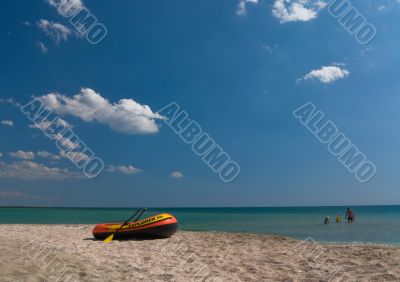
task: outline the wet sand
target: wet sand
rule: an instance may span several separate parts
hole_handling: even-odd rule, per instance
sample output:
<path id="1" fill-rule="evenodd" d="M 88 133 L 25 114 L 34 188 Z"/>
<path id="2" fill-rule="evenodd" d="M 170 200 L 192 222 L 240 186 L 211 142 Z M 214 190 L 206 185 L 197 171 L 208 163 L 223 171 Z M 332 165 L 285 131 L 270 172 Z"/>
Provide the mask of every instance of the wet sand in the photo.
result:
<path id="1" fill-rule="evenodd" d="M 91 233 L 92 226 L 86 225 L 0 225 L 0 281 L 218 281 L 400 281 L 400 247 L 371 245 L 333 244 L 320 244 L 311 240 L 303 242 L 285 237 L 249 234 L 206 232 L 179 232 L 169 239 L 116 241 L 107 244 L 93 239 Z"/>

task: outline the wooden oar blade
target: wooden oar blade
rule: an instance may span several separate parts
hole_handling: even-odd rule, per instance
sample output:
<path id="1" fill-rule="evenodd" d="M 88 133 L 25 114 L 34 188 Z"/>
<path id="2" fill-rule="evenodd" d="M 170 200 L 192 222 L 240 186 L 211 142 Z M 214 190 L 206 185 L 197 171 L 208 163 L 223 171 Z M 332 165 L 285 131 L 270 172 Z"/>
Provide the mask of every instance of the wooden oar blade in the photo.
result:
<path id="1" fill-rule="evenodd" d="M 103 242 L 108 243 L 112 241 L 114 237 L 114 234 L 112 234 L 106 238 Z"/>

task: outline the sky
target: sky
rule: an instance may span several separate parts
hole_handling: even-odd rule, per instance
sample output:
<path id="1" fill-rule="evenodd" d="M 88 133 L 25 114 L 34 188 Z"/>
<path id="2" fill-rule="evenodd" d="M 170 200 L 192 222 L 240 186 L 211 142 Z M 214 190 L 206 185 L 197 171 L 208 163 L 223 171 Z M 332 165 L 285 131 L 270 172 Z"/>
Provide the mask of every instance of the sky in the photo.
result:
<path id="1" fill-rule="evenodd" d="M 330 12 L 329 2 L 324 0 L 221 0 L 187 1 L 119 0 L 113 1 L 67 0 L 78 12 L 85 10 L 95 17 L 99 33 L 89 35 L 91 26 L 74 25 L 59 6 L 59 0 L 5 1 L 0 12 L 0 32 L 2 39 L 0 49 L 0 205 L 94 207 L 211 207 L 399 204 L 400 195 L 398 165 L 399 160 L 400 82 L 398 78 L 400 30 L 400 2 L 395 0 L 362 0 L 348 2 L 376 30 L 376 35 L 370 42 L 360 42 Z M 362 183 L 292 113 L 303 105 L 310 102 L 324 114 L 377 169 L 370 181 Z M 65 129 L 70 129 L 104 164 L 104 169 L 96 178 L 89 178 L 71 161 L 67 151 L 60 150 L 54 139 L 48 138 L 41 129 L 42 124 L 35 124 L 20 108 L 35 99 L 48 107 Z M 225 182 L 170 126 L 168 117 L 160 110 L 175 102 L 240 168 L 240 172 L 232 182 Z M 92 158 L 79 150 L 71 150 L 83 162 Z"/>

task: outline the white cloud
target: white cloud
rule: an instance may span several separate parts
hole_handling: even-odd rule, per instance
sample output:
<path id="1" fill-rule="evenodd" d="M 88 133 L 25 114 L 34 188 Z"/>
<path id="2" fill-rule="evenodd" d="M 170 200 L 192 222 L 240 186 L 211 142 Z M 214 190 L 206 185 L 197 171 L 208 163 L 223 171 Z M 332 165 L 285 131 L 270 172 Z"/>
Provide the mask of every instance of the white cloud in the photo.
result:
<path id="1" fill-rule="evenodd" d="M 142 172 L 142 170 L 134 167 L 130 165 L 128 166 L 121 165 L 113 166 L 115 165 L 111 165 L 107 167 L 107 172 L 119 172 L 125 174 L 136 174 Z"/>
<path id="2" fill-rule="evenodd" d="M 71 141 L 71 139 L 64 137 L 62 134 L 58 133 L 57 134 L 53 134 L 51 135 L 52 139 L 56 141 L 60 144 L 62 148 L 68 149 L 68 151 L 76 149 L 78 149 L 79 145 L 79 142 L 75 142 Z"/>
<path id="3" fill-rule="evenodd" d="M 279 45 L 277 44 L 263 44 L 261 47 L 261 49 L 271 54 L 274 53 L 274 52 L 279 50 Z"/>
<path id="4" fill-rule="evenodd" d="M 53 154 L 46 151 L 41 151 L 37 152 L 37 155 L 44 158 L 48 158 L 52 156 Z"/>
<path id="5" fill-rule="evenodd" d="M 366 47 L 368 48 L 365 48 L 360 51 L 360 55 L 363 56 L 365 56 L 367 53 L 372 51 L 374 49 L 370 47 Z"/>
<path id="6" fill-rule="evenodd" d="M 10 198 L 27 199 L 34 199 L 32 200 L 41 199 L 45 199 L 45 197 L 37 195 L 32 195 L 28 194 L 18 191 L 11 191 L 7 190 L 5 191 L 0 191 L 0 198 Z"/>
<path id="7" fill-rule="evenodd" d="M 82 9 L 84 6 L 81 0 L 66 0 L 62 1 L 52 0 L 47 0 L 48 4 L 52 6 L 57 8 L 58 13 L 64 16 L 70 16 L 76 12 L 78 10 Z M 64 4 L 60 5 L 61 1 Z"/>
<path id="8" fill-rule="evenodd" d="M 44 130 L 50 126 L 51 124 L 51 122 L 46 120 L 45 121 L 41 121 L 37 123 L 28 125 L 29 128 L 32 128 Z"/>
<path id="9" fill-rule="evenodd" d="M 64 6 L 73 6 L 82 7 L 83 5 L 82 0 L 65 0 L 61 1 L 51 0 L 47 0 L 48 4 L 52 5 L 50 6 L 58 7 L 60 4 L 60 2 L 65 2 Z"/>
<path id="10" fill-rule="evenodd" d="M 57 118 L 56 122 L 55 120 L 55 125 L 58 126 L 63 127 L 67 129 L 73 128 L 71 127 L 73 126 L 66 121 L 60 118 Z"/>
<path id="11" fill-rule="evenodd" d="M 236 15 L 242 16 L 247 14 L 247 9 L 246 7 L 248 3 L 257 4 L 258 4 L 258 0 L 239 0 L 239 1 L 236 13 L 238 14 Z"/>
<path id="12" fill-rule="evenodd" d="M 52 179 L 59 180 L 71 178 L 83 178 L 82 174 L 74 172 L 71 172 L 67 169 L 63 169 L 56 167 L 51 168 L 39 163 L 34 162 L 26 160 L 24 161 L 20 161 L 9 164 L 3 163 L 5 162 L 0 162 L 0 178 L 15 178 L 28 180 L 47 179 Z"/>
<path id="13" fill-rule="evenodd" d="M 308 21 L 316 18 L 320 10 L 326 7 L 327 3 L 323 0 L 275 0 L 272 12 L 275 17 L 279 19 L 281 23 L 300 21 Z"/>
<path id="14" fill-rule="evenodd" d="M 52 122 L 47 120 L 44 120 L 34 124 L 28 126 L 31 128 L 45 130 L 50 132 L 54 132 L 54 130 L 50 127 L 52 124 Z M 58 127 L 63 127 L 67 129 L 72 128 L 72 125 L 70 124 L 66 121 L 60 118 L 58 118 L 54 121 L 54 125 L 55 125 Z"/>
<path id="15" fill-rule="evenodd" d="M 0 99 L 0 103 L 7 103 L 19 108 L 22 107 L 20 106 L 22 105 L 17 102 L 16 101 L 14 98 L 8 98 L 6 99 Z"/>
<path id="16" fill-rule="evenodd" d="M 386 6 L 382 5 L 381 5 L 376 8 L 380 11 L 384 11 L 388 8 Z"/>
<path id="17" fill-rule="evenodd" d="M 14 122 L 10 120 L 2 120 L 1 123 L 2 125 L 11 127 L 14 126 Z"/>
<path id="18" fill-rule="evenodd" d="M 35 124 L 32 124 L 27 127 L 31 128 L 36 129 L 46 130 L 51 124 L 51 122 L 49 121 L 41 121 Z"/>
<path id="19" fill-rule="evenodd" d="M 76 163 L 80 163 L 78 162 L 89 160 L 89 156 L 83 153 L 79 152 L 70 151 L 66 153 L 63 151 L 61 151 L 60 154 L 60 156 L 70 160 L 72 160 Z"/>
<path id="20" fill-rule="evenodd" d="M 97 121 L 97 122 L 108 125 L 112 129 L 120 133 L 135 134 L 149 134 L 158 132 L 159 128 L 155 120 L 164 118 L 157 113 L 153 113 L 149 106 L 140 104 L 131 99 L 122 99 L 115 103 L 111 103 L 93 90 L 89 88 L 82 88 L 80 92 L 71 98 L 57 93 L 52 93 L 39 97 L 43 104 L 51 109 L 58 114 L 63 115 L 70 115 L 78 117 L 87 122 Z"/>
<path id="21" fill-rule="evenodd" d="M 310 71 L 309 73 L 305 75 L 303 79 L 306 80 L 311 80 L 316 79 L 325 84 L 331 83 L 339 79 L 342 79 L 348 76 L 350 73 L 349 71 L 345 69 L 338 66 L 325 66 L 319 69 Z"/>
<path id="22" fill-rule="evenodd" d="M 25 160 L 33 160 L 35 158 L 35 154 L 32 152 L 27 152 L 20 150 L 16 151 L 18 152 L 13 152 L 9 153 L 10 156 L 14 158 Z"/>
<path id="23" fill-rule="evenodd" d="M 46 46 L 43 42 L 37 42 L 37 47 L 41 50 L 42 54 L 46 54 L 48 52 L 48 48 Z"/>
<path id="24" fill-rule="evenodd" d="M 175 171 L 171 173 L 171 177 L 173 178 L 180 179 L 178 178 L 183 178 L 183 174 L 182 173 L 178 171 Z"/>
<path id="25" fill-rule="evenodd" d="M 67 27 L 59 23 L 50 21 L 44 19 L 40 19 L 37 23 L 37 26 L 47 35 L 54 39 L 57 44 L 61 42 L 62 41 L 67 41 L 68 37 L 71 33 L 71 30 Z"/>
<path id="26" fill-rule="evenodd" d="M 38 151 L 37 154 L 39 157 L 46 158 L 54 160 L 59 160 L 61 159 L 60 156 L 54 154 L 46 151 Z"/>
<path id="27" fill-rule="evenodd" d="M 60 156 L 45 151 L 41 151 L 37 153 L 39 157 L 40 156 L 44 158 L 50 158 L 53 160 L 60 160 L 61 157 L 78 162 L 89 159 L 89 156 L 83 153 L 71 151 L 81 148 L 80 142 L 74 140 L 72 142 L 70 138 L 64 137 L 64 135 L 60 133 L 53 133 L 56 131 L 51 128 L 52 122 L 50 121 L 41 121 L 41 122 L 28 126 L 32 128 L 44 130 L 49 133 L 51 139 L 59 144 L 63 148 L 69 152 L 60 151 Z M 56 126 L 60 126 L 67 129 L 72 128 L 72 125 L 60 118 L 57 118 L 54 123 Z"/>

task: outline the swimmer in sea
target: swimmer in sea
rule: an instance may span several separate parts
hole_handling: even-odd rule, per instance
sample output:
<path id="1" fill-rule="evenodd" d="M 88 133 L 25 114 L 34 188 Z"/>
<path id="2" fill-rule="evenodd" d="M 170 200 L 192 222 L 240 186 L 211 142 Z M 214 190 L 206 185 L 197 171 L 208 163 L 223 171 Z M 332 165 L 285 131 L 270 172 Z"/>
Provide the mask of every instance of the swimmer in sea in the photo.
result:
<path id="1" fill-rule="evenodd" d="M 348 208 L 346 213 L 346 217 L 348 221 L 348 223 L 354 223 L 355 221 L 355 215 L 353 211 L 349 208 Z"/>
<path id="2" fill-rule="evenodd" d="M 336 223 L 341 223 L 341 217 L 338 213 L 338 215 L 336 215 Z"/>

